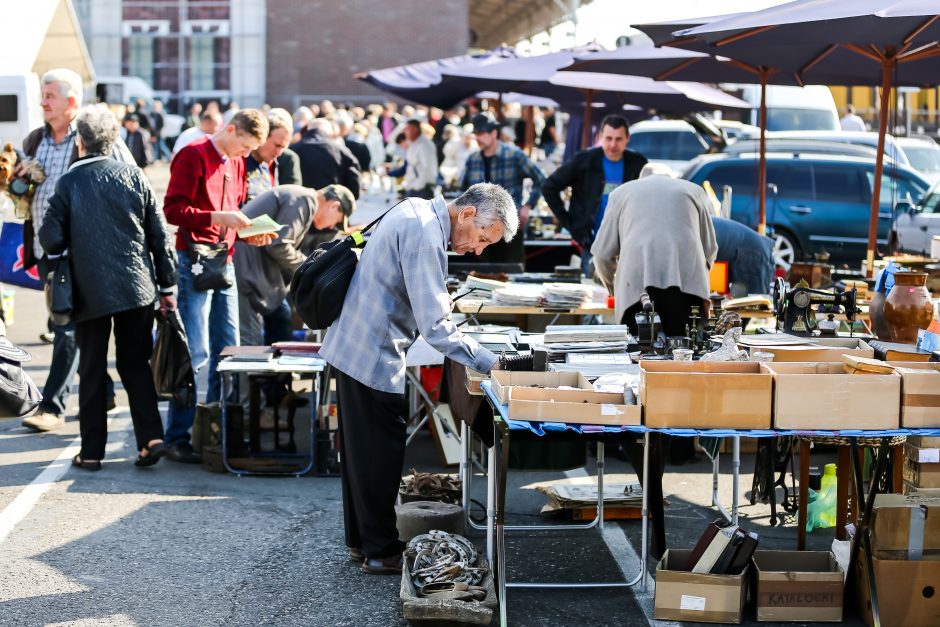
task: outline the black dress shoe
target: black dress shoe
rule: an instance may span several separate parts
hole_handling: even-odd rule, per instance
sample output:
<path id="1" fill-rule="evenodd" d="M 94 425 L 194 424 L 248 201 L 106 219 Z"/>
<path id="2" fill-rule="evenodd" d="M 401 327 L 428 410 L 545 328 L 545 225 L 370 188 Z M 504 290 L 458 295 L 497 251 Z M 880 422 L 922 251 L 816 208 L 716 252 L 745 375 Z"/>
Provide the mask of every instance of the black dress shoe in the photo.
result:
<path id="1" fill-rule="evenodd" d="M 182 463 L 195 464 L 201 463 L 201 455 L 197 453 L 189 442 L 180 442 L 170 445 L 166 449 L 166 457 L 171 460 Z"/>

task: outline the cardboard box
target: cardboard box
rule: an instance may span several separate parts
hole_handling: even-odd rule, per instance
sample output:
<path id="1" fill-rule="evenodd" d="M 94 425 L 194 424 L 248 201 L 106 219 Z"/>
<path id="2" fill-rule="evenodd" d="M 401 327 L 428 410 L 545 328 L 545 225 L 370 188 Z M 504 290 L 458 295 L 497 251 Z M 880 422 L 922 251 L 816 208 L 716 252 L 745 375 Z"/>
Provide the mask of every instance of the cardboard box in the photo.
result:
<path id="1" fill-rule="evenodd" d="M 548 388 L 520 388 L 512 388 L 508 408 L 508 416 L 513 419 L 576 424 L 611 425 L 640 425 L 642 421 L 642 412 L 640 405 L 624 405 L 623 394 L 604 392 L 595 392 L 592 387 L 576 390 L 568 390 Z"/>
<path id="2" fill-rule="evenodd" d="M 816 344 L 799 346 L 769 346 L 751 347 L 752 351 L 770 352 L 774 354 L 774 363 L 785 362 L 840 362 L 843 355 L 874 358 L 874 351 L 865 341 L 855 338 L 814 338 Z"/>
<path id="3" fill-rule="evenodd" d="M 830 430 L 848 429 L 895 429 L 899 428 L 901 377 L 896 374 L 845 374 L 841 363 L 762 363 L 762 367 L 773 376 L 773 397 L 774 427 L 780 429 Z"/>
<path id="4" fill-rule="evenodd" d="M 931 448 L 923 448 L 911 445 L 910 443 L 906 443 L 904 447 L 904 457 L 908 460 L 923 464 L 931 464 L 940 463 L 940 448 L 933 447 Z"/>
<path id="5" fill-rule="evenodd" d="M 920 448 L 936 448 L 940 447 L 940 437 L 932 436 L 908 436 L 907 443 Z"/>
<path id="6" fill-rule="evenodd" d="M 903 494 L 906 495 L 913 494 L 940 497 L 940 488 L 922 488 L 914 485 L 909 482 L 905 481 L 903 483 Z"/>
<path id="7" fill-rule="evenodd" d="M 658 620 L 673 620 L 718 623 L 740 623 L 746 596 L 746 583 L 751 569 L 747 568 L 739 575 L 700 574 L 677 570 L 684 567 L 692 551 L 668 549 L 657 566 L 655 576 L 654 618 Z"/>
<path id="8" fill-rule="evenodd" d="M 885 362 L 889 365 L 896 367 L 902 379 L 901 426 L 905 428 L 940 428 L 940 364 L 925 362 Z"/>
<path id="9" fill-rule="evenodd" d="M 878 494 L 873 505 L 872 536 L 872 547 L 878 557 L 906 556 L 907 551 L 919 543 L 922 547 L 925 555 L 935 551 L 940 556 L 940 496 L 928 494 Z M 911 534 L 912 510 L 925 511 L 922 533 Z"/>
<path id="10" fill-rule="evenodd" d="M 540 386 L 541 388 L 580 387 L 583 376 L 577 372 L 532 372 L 496 370 L 491 372 L 492 390 L 499 402 L 504 405 L 508 404 L 512 388 Z"/>
<path id="11" fill-rule="evenodd" d="M 765 551 L 757 550 L 753 557 L 756 579 L 757 621 L 841 622 L 842 618 L 844 579 L 843 571 L 831 552 L 797 551 Z"/>
<path id="12" fill-rule="evenodd" d="M 716 362 L 640 361 L 640 403 L 643 407 L 644 422 L 649 427 L 770 429 L 772 377 L 755 362 Z"/>
<path id="13" fill-rule="evenodd" d="M 903 469 L 903 479 L 915 486 L 921 488 L 940 488 L 940 463 L 919 463 L 906 458 Z"/>
<path id="14" fill-rule="evenodd" d="M 859 561 L 854 580 L 857 587 L 858 613 L 869 627 L 874 627 L 869 593 L 867 561 L 871 560 L 874 569 L 879 611 L 880 625 L 887 627 L 935 627 L 940 624 L 940 594 L 936 594 L 940 575 L 940 561 L 887 560 L 871 556 L 870 558 L 862 547 L 859 552 Z"/>

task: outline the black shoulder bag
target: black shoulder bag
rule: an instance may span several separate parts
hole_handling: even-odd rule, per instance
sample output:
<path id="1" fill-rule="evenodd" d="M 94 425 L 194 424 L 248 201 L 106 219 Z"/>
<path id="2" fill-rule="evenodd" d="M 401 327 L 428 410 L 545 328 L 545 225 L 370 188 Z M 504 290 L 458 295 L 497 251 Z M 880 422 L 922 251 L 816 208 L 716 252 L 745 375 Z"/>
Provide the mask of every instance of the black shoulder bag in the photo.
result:
<path id="1" fill-rule="evenodd" d="M 319 330 L 328 328 L 340 315 L 346 295 L 359 259 L 353 249 L 364 244 L 363 235 L 379 223 L 382 218 L 401 203 L 398 203 L 360 231 L 347 236 L 340 240 L 324 243 L 314 250 L 294 273 L 290 285 L 289 298 L 300 317 L 310 329 Z"/>
<path id="2" fill-rule="evenodd" d="M 193 288 L 198 291 L 220 290 L 232 287 L 233 283 L 227 271 L 229 247 L 226 241 L 227 227 L 221 226 L 220 239 L 217 243 L 210 244 L 193 242 L 188 231 L 186 233 L 188 240 L 188 254 L 191 261 L 191 277 Z M 225 211 L 227 184 L 231 175 L 226 171 L 223 180 L 221 206 L 220 211 Z"/>

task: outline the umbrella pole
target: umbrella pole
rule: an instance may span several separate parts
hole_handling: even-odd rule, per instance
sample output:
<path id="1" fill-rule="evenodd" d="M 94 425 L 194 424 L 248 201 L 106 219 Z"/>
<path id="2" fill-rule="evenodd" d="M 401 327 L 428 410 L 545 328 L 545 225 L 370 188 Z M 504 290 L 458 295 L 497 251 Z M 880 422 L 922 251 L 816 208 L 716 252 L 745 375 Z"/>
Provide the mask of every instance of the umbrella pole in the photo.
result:
<path id="1" fill-rule="evenodd" d="M 877 240 L 881 189 L 888 116 L 888 112 L 893 63 L 893 57 L 887 57 L 882 62 L 882 80 L 879 117 L 879 131 L 874 175 L 871 210 L 869 223 L 866 274 L 866 278 L 872 279 L 874 270 L 874 258 Z"/>
<path id="2" fill-rule="evenodd" d="M 759 72 L 761 93 L 760 100 L 759 120 L 760 130 L 759 161 L 758 186 L 759 192 L 758 234 L 766 235 L 766 207 L 767 185 L 766 158 L 766 138 L 767 118 L 766 95 L 768 72 L 766 68 L 761 67 Z"/>
<path id="3" fill-rule="evenodd" d="M 585 108 L 583 118 L 582 141 L 582 150 L 590 147 L 591 143 L 591 131 L 592 102 L 593 90 L 586 90 L 585 95 Z"/>

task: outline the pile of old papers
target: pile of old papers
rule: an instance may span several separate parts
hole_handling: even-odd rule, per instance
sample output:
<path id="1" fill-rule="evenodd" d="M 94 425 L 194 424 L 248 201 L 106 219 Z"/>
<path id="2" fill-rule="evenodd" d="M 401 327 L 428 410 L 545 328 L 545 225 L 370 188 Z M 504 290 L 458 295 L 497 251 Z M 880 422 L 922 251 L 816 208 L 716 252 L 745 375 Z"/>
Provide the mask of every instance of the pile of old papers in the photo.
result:
<path id="1" fill-rule="evenodd" d="M 496 305 L 518 307 L 540 307 L 543 302 L 543 286 L 531 284 L 510 284 L 493 290 L 492 303 Z"/>
<path id="2" fill-rule="evenodd" d="M 508 286 L 507 282 L 484 278 L 468 275 L 464 285 L 467 290 L 475 288 L 476 290 L 490 292 L 496 289 L 502 288 Z"/>
<path id="3" fill-rule="evenodd" d="M 546 351 L 550 353 L 600 353 L 625 352 L 631 339 L 629 332 L 626 325 L 552 325 L 547 327 L 543 340 Z"/>
<path id="4" fill-rule="evenodd" d="M 543 294 L 546 307 L 573 309 L 579 308 L 591 301 L 594 289 L 590 286 L 567 283 L 549 283 L 544 285 L 544 290 Z"/>
<path id="5" fill-rule="evenodd" d="M 547 496 L 548 502 L 541 509 L 541 513 L 554 513 L 568 510 L 573 513 L 587 511 L 587 518 L 594 517 L 598 500 L 596 477 L 585 477 L 540 483 L 535 488 Z M 608 516 L 618 510 L 635 509 L 638 513 L 642 505 L 642 488 L 640 483 L 626 481 L 626 476 L 605 476 L 603 499 L 605 511 L 609 514 L 604 518 L 625 518 L 630 516 Z M 580 519 L 586 516 L 575 516 Z M 607 481 L 608 477 L 615 480 Z"/>

